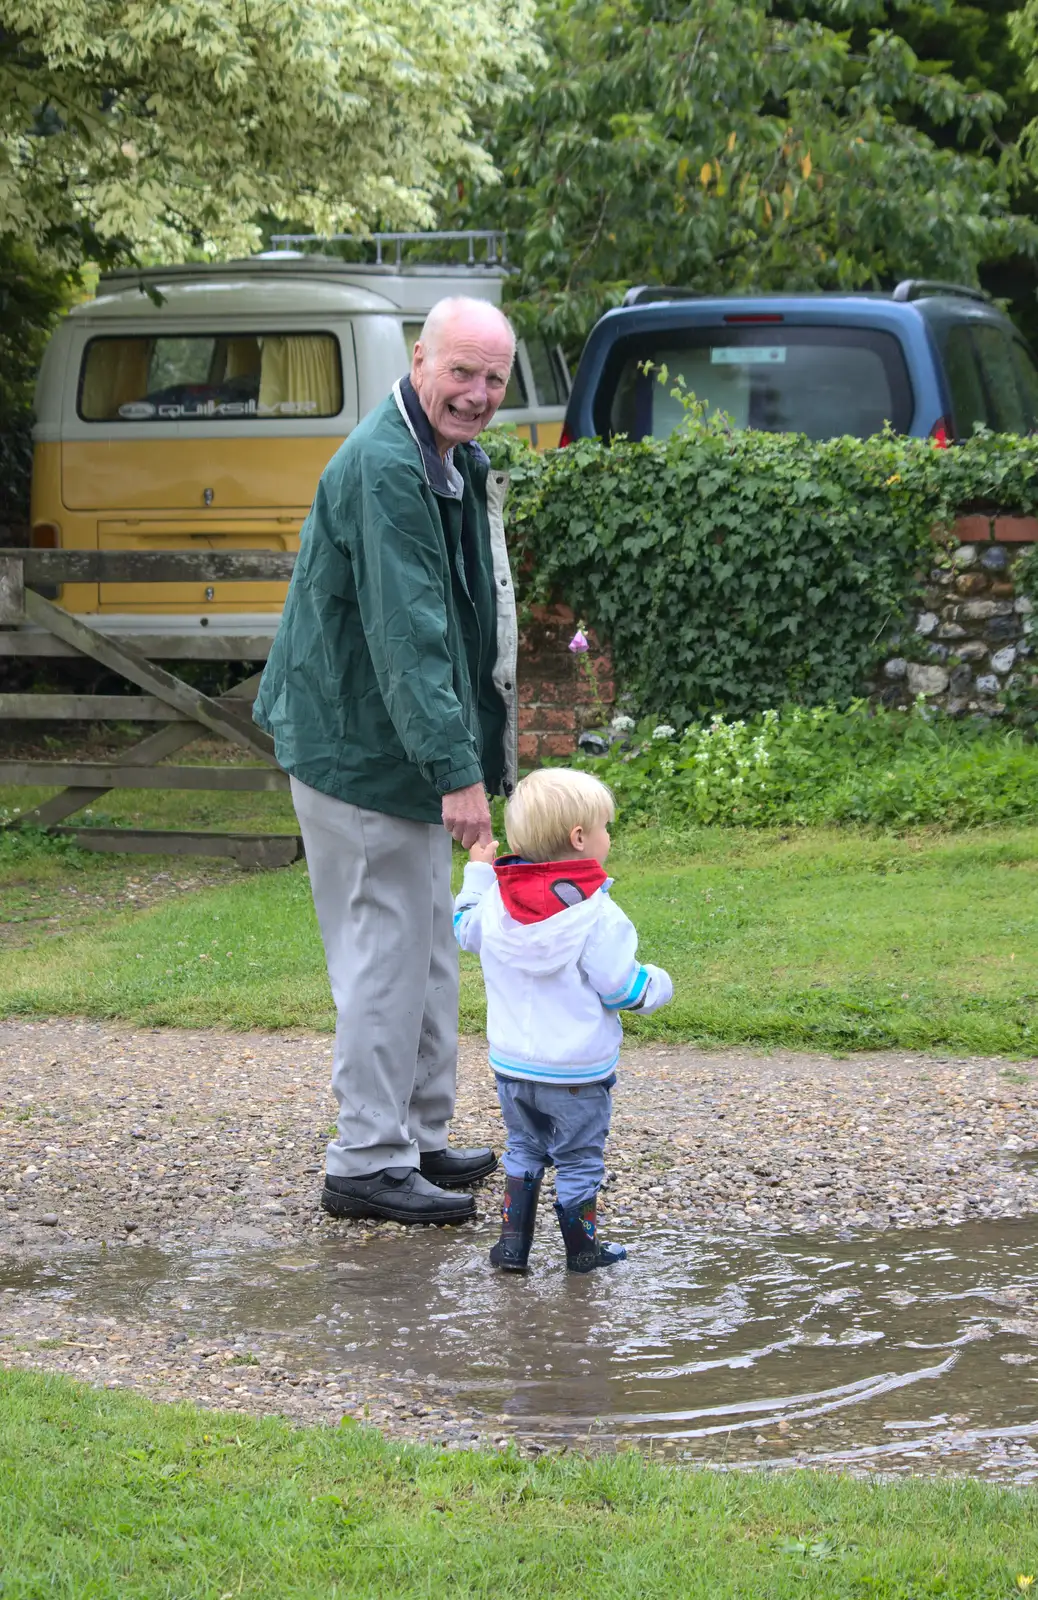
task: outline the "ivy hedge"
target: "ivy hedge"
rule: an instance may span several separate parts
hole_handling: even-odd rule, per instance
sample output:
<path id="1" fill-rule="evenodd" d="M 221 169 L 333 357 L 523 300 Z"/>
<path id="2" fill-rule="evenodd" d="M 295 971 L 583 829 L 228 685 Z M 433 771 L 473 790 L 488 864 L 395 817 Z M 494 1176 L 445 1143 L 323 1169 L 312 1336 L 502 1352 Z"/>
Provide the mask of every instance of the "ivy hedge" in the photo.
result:
<path id="1" fill-rule="evenodd" d="M 1032 515 L 1038 508 L 1038 441 L 982 433 L 953 450 L 888 434 L 863 441 L 847 438 L 815 443 L 798 436 L 734 431 L 694 415 L 669 439 L 603 444 L 588 439 L 539 457 L 499 430 L 487 437 L 496 463 L 510 466 L 509 531 L 524 601 L 563 600 L 609 644 L 616 676 L 636 713 L 664 718 L 680 727 L 714 712 L 739 716 L 790 703 L 848 705 L 861 690 L 888 634 L 907 613 L 956 516 L 974 510 Z"/>

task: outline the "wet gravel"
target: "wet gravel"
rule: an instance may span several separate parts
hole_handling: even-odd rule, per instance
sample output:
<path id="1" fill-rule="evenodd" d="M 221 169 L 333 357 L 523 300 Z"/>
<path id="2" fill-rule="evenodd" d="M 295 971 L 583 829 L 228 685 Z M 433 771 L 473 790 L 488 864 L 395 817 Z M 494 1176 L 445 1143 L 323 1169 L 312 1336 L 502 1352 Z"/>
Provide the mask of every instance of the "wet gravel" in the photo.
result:
<path id="1" fill-rule="evenodd" d="M 0 1256 L 9 1286 L 0 1295 L 0 1363 L 71 1373 L 94 1382 L 135 1387 L 158 1398 L 191 1398 L 208 1405 L 335 1423 L 345 1415 L 369 1419 L 393 1434 L 461 1444 L 502 1442 L 497 1418 L 457 1413 L 448 1391 L 361 1366 L 333 1375 L 292 1365 L 273 1338 L 198 1337 L 129 1318 L 84 1317 L 18 1287 L 17 1266 L 78 1251 L 193 1248 L 268 1248 L 279 1271 L 303 1270 L 299 1249 L 336 1237 L 350 1247 L 372 1249 L 395 1225 L 332 1222 L 318 1208 L 324 1146 L 335 1111 L 327 1082 L 332 1047 L 329 1037 L 132 1029 L 71 1021 L 0 1022 Z M 647 1046 L 626 1051 L 617 1088 L 602 1213 L 634 1222 L 836 1236 L 1038 1213 L 1038 1064 L 883 1053 L 840 1059 L 808 1054 Z M 501 1143 L 497 1104 L 482 1041 L 466 1040 L 462 1049 L 454 1141 Z M 477 1193 L 483 1227 L 497 1208 L 499 1175 Z"/>

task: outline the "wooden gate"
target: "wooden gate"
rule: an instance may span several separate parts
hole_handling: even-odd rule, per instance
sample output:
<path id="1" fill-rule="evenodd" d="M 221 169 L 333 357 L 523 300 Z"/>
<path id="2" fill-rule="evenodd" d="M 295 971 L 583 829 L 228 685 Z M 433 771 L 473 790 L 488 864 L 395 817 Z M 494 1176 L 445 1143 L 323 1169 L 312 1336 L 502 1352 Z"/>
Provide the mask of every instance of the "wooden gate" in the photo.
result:
<path id="1" fill-rule="evenodd" d="M 80 846 L 100 851 L 225 856 L 244 866 L 284 866 L 302 857 L 299 835 L 63 826 L 64 820 L 118 788 L 247 792 L 288 790 L 288 777 L 278 765 L 272 740 L 250 720 L 260 674 L 256 672 L 219 697 L 208 696 L 155 663 L 160 659 L 264 661 L 274 628 L 249 635 L 205 630 L 174 633 L 161 615 L 140 617 L 143 632 L 130 640 L 104 633 L 105 616 L 87 622 L 67 612 L 40 593 L 67 582 L 215 582 L 288 579 L 295 554 L 257 552 L 25 550 L 0 548 L 0 656 L 89 658 L 121 676 L 142 693 L 124 695 L 0 693 L 0 719 L 157 722 L 165 725 L 109 762 L 0 760 L 0 785 L 63 786 L 61 792 L 5 825 L 9 827 L 33 825 L 74 837 Z M 203 734 L 220 736 L 262 763 L 257 766 L 174 766 L 159 764 Z"/>

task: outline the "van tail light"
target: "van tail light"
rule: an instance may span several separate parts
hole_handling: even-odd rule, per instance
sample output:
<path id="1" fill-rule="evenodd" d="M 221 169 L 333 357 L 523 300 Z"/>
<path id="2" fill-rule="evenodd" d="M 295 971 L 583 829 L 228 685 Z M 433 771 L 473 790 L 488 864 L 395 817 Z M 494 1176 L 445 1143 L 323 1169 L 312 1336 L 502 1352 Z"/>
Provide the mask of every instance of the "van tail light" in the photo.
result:
<path id="1" fill-rule="evenodd" d="M 935 448 L 940 449 L 945 449 L 949 447 L 952 441 L 953 434 L 951 420 L 946 417 L 941 417 L 931 429 L 930 438 Z"/>
<path id="2" fill-rule="evenodd" d="M 572 443 L 572 436 L 566 424 L 564 422 L 560 435 L 558 444 L 558 448 L 562 448 L 566 447 Z"/>

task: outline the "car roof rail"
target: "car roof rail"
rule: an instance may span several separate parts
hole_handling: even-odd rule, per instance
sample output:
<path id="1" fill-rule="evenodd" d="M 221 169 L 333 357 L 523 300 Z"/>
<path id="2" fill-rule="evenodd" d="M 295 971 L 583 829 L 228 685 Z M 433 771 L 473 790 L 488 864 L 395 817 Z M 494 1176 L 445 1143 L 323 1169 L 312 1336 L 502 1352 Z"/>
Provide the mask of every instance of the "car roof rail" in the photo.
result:
<path id="1" fill-rule="evenodd" d="M 631 286 L 626 292 L 622 302 L 624 308 L 643 304 L 673 300 L 707 298 L 704 292 L 686 288 L 648 285 Z"/>
<path id="2" fill-rule="evenodd" d="M 389 265 L 383 254 L 386 245 L 394 247 L 391 252 L 395 258 L 391 264 L 398 268 L 402 266 L 405 246 L 435 243 L 462 243 L 467 245 L 467 265 L 507 266 L 507 235 L 501 230 L 433 230 L 435 231 L 376 232 L 366 235 L 339 233 L 276 234 L 271 236 L 272 250 L 267 253 L 269 259 L 300 253 L 292 251 L 292 246 L 345 242 L 375 249 L 375 266 L 382 267 Z M 477 258 L 477 248 L 482 245 L 482 260 Z"/>
<path id="3" fill-rule="evenodd" d="M 940 280 L 916 279 L 907 279 L 898 283 L 892 293 L 893 301 L 906 302 L 936 294 L 945 294 L 972 299 L 987 304 L 992 304 L 992 297 L 982 289 Z"/>

